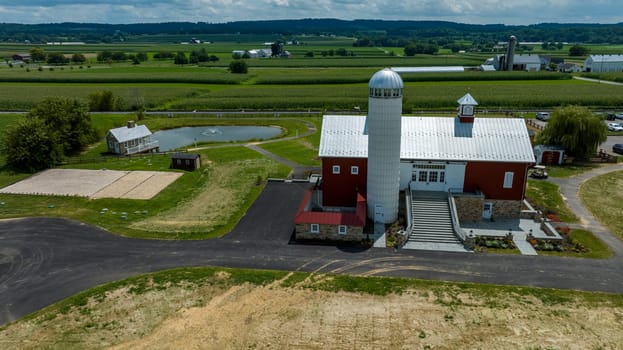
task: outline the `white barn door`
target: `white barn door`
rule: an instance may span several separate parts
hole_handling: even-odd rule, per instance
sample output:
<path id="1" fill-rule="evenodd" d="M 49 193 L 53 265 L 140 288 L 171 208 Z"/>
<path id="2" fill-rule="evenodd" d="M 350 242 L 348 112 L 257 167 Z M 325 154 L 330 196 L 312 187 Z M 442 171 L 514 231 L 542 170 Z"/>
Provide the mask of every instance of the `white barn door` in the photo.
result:
<path id="1" fill-rule="evenodd" d="M 456 164 L 443 162 L 432 163 L 413 163 L 412 165 L 410 186 L 411 190 L 430 191 L 447 191 L 452 188 L 455 191 L 462 191 L 463 187 L 465 170 L 465 163 L 459 163 Z"/>

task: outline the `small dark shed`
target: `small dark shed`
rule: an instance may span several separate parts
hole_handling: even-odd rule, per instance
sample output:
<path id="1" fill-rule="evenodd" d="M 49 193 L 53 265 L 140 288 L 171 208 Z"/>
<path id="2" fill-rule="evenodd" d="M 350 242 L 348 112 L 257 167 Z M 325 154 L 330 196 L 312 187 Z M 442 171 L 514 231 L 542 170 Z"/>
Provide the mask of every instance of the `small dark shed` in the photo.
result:
<path id="1" fill-rule="evenodd" d="M 200 168 L 201 164 L 200 154 L 184 153 L 176 153 L 171 155 L 171 168 L 178 169 L 193 171 L 196 169 Z"/>

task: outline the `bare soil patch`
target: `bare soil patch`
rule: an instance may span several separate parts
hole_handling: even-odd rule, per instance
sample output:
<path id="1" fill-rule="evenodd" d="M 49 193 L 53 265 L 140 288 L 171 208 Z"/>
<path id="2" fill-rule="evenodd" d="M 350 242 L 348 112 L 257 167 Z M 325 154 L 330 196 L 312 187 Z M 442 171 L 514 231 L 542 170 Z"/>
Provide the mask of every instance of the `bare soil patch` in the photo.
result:
<path id="1" fill-rule="evenodd" d="M 275 167 L 276 163 L 270 160 L 258 159 L 210 166 L 209 177 L 204 186 L 197 189 L 195 196 L 184 201 L 173 208 L 141 221 L 133 223 L 131 227 L 135 229 L 168 232 L 196 232 L 200 231 L 207 232 L 214 230 L 217 226 L 226 224 L 231 216 L 235 214 L 244 203 L 244 200 L 253 187 L 256 186 L 257 177 L 250 173 L 249 169 L 257 169 L 259 176 L 263 178 Z M 243 178 L 239 174 L 247 174 Z"/>
<path id="2" fill-rule="evenodd" d="M 96 170 L 73 169 L 50 169 L 34 175 L 24 180 L 1 189 L 0 193 L 41 195 L 77 196 L 81 197 L 98 198 L 148 199 L 152 198 L 182 175 L 182 173 L 170 172 L 136 171 Z"/>
<path id="3" fill-rule="evenodd" d="M 175 349 L 179 348 L 224 349 L 327 349 L 619 349 L 623 341 L 623 307 L 604 304 L 594 306 L 579 301 L 549 306 L 537 298 L 507 294 L 475 298 L 468 290 L 450 296 L 439 289 L 412 289 L 405 293 L 380 296 L 343 292 L 323 291 L 300 287 L 282 287 L 278 282 L 265 286 L 243 284 L 225 287 L 216 281 L 201 285 L 182 285 L 166 288 L 156 288 L 142 294 L 134 294 L 126 287 L 108 293 L 103 300 L 91 300 L 85 307 L 51 319 L 40 318 L 16 323 L 0 331 L 0 347 L 7 349 L 49 348 Z M 228 273 L 218 273 L 216 279 L 228 280 Z"/>
<path id="4" fill-rule="evenodd" d="M 103 170 L 67 169 L 50 169 L 44 171 L 4 188 L 0 189 L 0 193 L 42 195 L 76 196 L 85 197 L 90 197 L 102 188 L 108 186 L 124 176 L 129 172 L 125 171 Z"/>

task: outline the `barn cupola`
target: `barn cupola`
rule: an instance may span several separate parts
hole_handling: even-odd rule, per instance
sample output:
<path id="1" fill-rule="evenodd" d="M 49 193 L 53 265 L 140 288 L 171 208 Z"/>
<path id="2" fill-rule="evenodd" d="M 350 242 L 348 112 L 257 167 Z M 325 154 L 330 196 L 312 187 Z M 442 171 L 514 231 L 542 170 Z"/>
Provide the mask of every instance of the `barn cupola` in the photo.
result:
<path id="1" fill-rule="evenodd" d="M 470 95 L 472 94 L 467 93 L 457 101 L 459 103 L 458 114 L 459 121 L 462 123 L 474 123 L 474 109 L 478 104 L 476 100 Z"/>

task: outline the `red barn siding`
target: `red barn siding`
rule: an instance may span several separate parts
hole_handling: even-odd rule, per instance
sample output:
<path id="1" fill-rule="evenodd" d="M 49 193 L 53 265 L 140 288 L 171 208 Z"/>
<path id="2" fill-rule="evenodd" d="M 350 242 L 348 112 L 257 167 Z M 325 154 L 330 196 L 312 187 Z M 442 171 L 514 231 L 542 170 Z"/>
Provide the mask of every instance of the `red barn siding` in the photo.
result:
<path id="1" fill-rule="evenodd" d="M 357 202 L 357 192 L 366 194 L 367 178 L 367 158 L 322 158 L 322 174 L 323 206 L 355 207 Z M 340 165 L 340 174 L 333 174 L 333 165 Z M 358 166 L 358 175 L 351 174 L 351 166 Z"/>
<path id="2" fill-rule="evenodd" d="M 525 186 L 527 174 L 527 169 L 531 164 L 519 163 L 505 163 L 483 162 L 468 162 L 466 167 L 464 183 L 464 192 L 473 192 L 479 189 L 488 199 L 511 200 L 522 200 L 524 197 Z M 514 172 L 513 179 L 512 188 L 503 188 L 505 172 Z"/>

